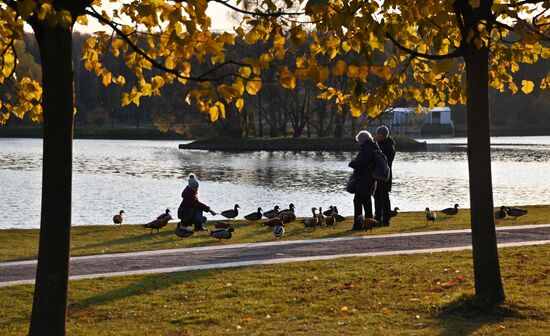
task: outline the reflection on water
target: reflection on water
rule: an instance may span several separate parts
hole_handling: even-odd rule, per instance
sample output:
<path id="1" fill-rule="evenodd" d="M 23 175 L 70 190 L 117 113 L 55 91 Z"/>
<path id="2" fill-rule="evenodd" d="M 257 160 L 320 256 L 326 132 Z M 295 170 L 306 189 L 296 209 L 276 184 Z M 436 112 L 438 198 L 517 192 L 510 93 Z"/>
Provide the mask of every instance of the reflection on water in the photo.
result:
<path id="1" fill-rule="evenodd" d="M 75 225 L 109 223 L 113 214 L 120 209 L 126 209 L 128 223 L 140 223 L 148 221 L 167 207 L 176 209 L 180 201 L 180 194 L 188 174 L 194 172 L 201 182 L 201 199 L 218 211 L 231 208 L 235 202 L 241 204 L 243 215 L 254 211 L 259 206 L 267 210 L 277 204 L 285 208 L 290 202 L 295 204 L 299 215 L 307 215 L 312 206 L 338 205 L 342 213 L 349 215 L 352 211 L 352 196 L 344 191 L 343 187 L 350 172 L 347 164 L 355 153 L 279 152 L 228 153 L 177 149 L 177 141 L 74 140 L 73 221 Z M 423 152 L 399 152 L 394 167 L 393 203 L 404 211 L 443 208 L 458 202 L 462 207 L 469 207 L 467 162 L 465 142 L 459 139 L 443 140 L 429 139 L 430 150 Z M 493 150 L 493 177 L 495 204 L 550 204 L 550 137 L 531 137 L 537 140 L 521 138 L 496 138 Z M 0 228 L 13 227 L 37 227 L 39 223 L 41 170 L 41 140 L 29 139 L 0 139 Z"/>

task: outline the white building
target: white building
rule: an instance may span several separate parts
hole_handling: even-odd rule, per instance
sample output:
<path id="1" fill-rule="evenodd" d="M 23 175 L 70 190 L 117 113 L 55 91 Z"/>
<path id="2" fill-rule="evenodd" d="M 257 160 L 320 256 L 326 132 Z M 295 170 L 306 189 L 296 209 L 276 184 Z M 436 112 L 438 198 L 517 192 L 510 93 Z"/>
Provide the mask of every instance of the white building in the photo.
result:
<path id="1" fill-rule="evenodd" d="M 435 107 L 434 109 L 430 110 L 426 108 L 421 113 L 416 113 L 416 108 L 399 107 L 386 110 L 384 113 L 388 115 L 388 120 L 391 115 L 391 124 L 395 133 L 420 133 L 423 126 L 427 124 L 438 125 L 450 125 L 450 129 L 454 132 L 454 124 L 451 118 L 451 108 L 447 106 L 445 107 Z"/>

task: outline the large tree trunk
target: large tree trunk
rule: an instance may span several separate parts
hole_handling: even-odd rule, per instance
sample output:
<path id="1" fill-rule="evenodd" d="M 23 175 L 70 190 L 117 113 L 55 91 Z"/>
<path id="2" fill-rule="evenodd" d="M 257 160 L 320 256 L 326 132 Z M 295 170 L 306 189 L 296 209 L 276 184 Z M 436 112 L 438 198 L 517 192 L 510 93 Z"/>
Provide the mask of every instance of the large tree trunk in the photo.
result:
<path id="1" fill-rule="evenodd" d="M 46 21 L 32 23 L 40 51 L 43 80 L 43 99 L 42 103 L 44 120 L 42 195 L 42 204 L 37 272 L 29 335 L 65 335 L 66 310 L 69 264 L 70 231 L 71 223 L 72 142 L 73 136 L 73 111 L 74 101 L 72 55 L 72 28 L 50 27 Z"/>
<path id="2" fill-rule="evenodd" d="M 493 214 L 493 202 L 491 168 L 490 137 L 488 77 L 488 61 L 489 53 L 487 48 L 477 48 L 473 42 L 467 46 L 465 55 L 467 79 L 467 110 L 468 142 L 469 184 L 470 193 L 472 238 L 475 284 L 476 296 L 481 299 L 496 303 L 502 302 L 505 298 L 500 271 L 494 219 Z"/>

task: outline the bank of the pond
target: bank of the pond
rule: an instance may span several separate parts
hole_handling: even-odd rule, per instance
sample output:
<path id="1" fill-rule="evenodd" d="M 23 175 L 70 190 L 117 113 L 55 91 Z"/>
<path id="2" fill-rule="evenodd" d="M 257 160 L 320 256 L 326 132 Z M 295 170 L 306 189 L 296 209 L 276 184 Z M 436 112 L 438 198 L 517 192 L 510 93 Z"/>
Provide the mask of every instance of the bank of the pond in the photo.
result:
<path id="1" fill-rule="evenodd" d="M 174 235 L 175 221 L 160 230 L 160 234 L 150 234 L 150 229 L 145 229 L 140 225 L 124 225 L 120 226 L 104 225 L 74 226 L 71 231 L 71 255 L 75 256 L 168 249 L 190 247 L 213 246 L 242 243 L 249 243 L 271 241 L 276 240 L 272 232 L 265 227 L 259 222 L 251 222 L 243 220 L 232 220 L 232 224 L 236 232 L 231 240 L 220 242 L 205 233 L 198 233 L 189 238 L 183 239 Z M 431 231 L 465 229 L 470 227 L 470 215 L 468 209 L 461 209 L 456 216 L 447 218 L 438 212 L 439 219 L 434 223 L 427 226 L 424 212 L 404 212 L 393 218 L 390 227 L 375 228 L 371 234 L 375 235 L 384 234 Z M 38 238 L 39 230 L 35 229 L 6 229 L 0 231 L 0 261 L 7 261 L 33 259 L 37 257 Z M 301 218 L 287 225 L 285 234 L 282 240 L 292 240 L 328 238 L 365 235 L 363 231 L 347 231 L 352 225 L 352 220 L 349 216 L 345 221 L 340 223 L 334 228 L 318 228 L 314 230 L 305 229 Z M 550 205 L 546 206 L 528 206 L 522 207 L 530 211 L 528 215 L 516 221 L 512 217 L 497 221 L 497 226 L 505 226 L 535 224 L 550 224 Z M 215 221 L 208 221 L 205 226 L 212 228 Z"/>
<path id="2" fill-rule="evenodd" d="M 70 335 L 108 335 L 322 335 L 543 335 L 550 329 L 550 285 L 548 274 L 550 252 L 547 245 L 500 249 L 500 266 L 507 298 L 506 302 L 492 310 L 483 310 L 470 298 L 474 291 L 471 251 L 343 259 L 153 275 L 145 275 L 72 281 L 68 298 L 67 331 Z M 29 285 L 0 288 L 0 300 L 10 304 L 0 305 L 0 335 L 27 335 L 32 303 L 33 286 Z"/>
<path id="3" fill-rule="evenodd" d="M 185 136 L 174 132 L 161 132 L 158 128 L 153 125 L 149 125 L 138 128 L 118 126 L 112 127 L 76 126 L 74 132 L 74 139 L 106 139 L 121 140 L 125 139 L 132 140 L 180 140 L 185 139 Z M 43 134 L 42 127 L 0 127 L 0 138 L 42 138 Z"/>
<path id="4" fill-rule="evenodd" d="M 185 144 L 180 144 L 178 148 L 183 149 L 216 150 L 223 151 L 353 151 L 357 150 L 357 142 L 351 138 L 278 138 L 270 139 L 266 138 L 244 139 L 237 140 L 221 138 L 198 140 Z M 394 135 L 397 150 L 405 151 L 426 150 L 426 143 L 417 141 L 409 137 L 398 135 Z"/>

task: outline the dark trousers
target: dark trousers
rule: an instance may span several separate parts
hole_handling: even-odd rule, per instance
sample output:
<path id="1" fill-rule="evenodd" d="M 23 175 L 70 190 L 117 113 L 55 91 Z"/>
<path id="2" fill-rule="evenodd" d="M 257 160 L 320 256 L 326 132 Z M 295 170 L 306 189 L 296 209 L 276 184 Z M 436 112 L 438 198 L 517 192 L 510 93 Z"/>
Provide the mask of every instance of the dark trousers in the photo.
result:
<path id="1" fill-rule="evenodd" d="M 384 182 L 378 182 L 377 188 L 374 195 L 375 205 L 375 219 L 379 221 L 385 225 L 390 222 L 391 204 L 389 196 L 389 187 L 388 183 Z"/>
<path id="2" fill-rule="evenodd" d="M 187 212 L 183 218 L 181 218 L 181 221 L 182 225 L 186 226 L 192 224 L 194 224 L 195 228 L 195 230 L 201 229 L 206 221 L 206 217 L 203 216 L 203 211 L 200 209 L 196 208 L 192 208 L 187 211 Z"/>
<path id="3" fill-rule="evenodd" d="M 353 229 L 361 229 L 361 224 L 359 219 L 363 214 L 364 209 L 364 214 L 366 218 L 373 218 L 371 195 L 367 194 L 355 194 L 353 201 L 354 203 L 354 220 Z"/>

